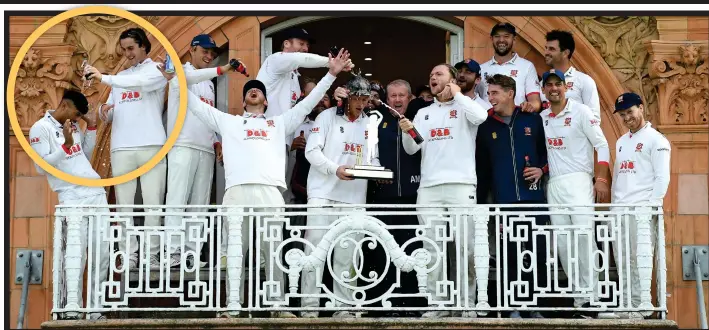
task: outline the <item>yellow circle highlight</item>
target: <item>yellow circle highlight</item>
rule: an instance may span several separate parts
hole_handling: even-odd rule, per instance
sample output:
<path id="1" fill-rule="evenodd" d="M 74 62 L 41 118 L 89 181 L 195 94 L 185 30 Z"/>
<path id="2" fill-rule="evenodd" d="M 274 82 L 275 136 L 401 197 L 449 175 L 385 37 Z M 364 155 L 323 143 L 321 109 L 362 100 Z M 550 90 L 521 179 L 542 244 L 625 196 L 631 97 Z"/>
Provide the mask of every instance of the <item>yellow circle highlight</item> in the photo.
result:
<path id="1" fill-rule="evenodd" d="M 36 29 L 23 44 L 17 54 L 9 72 L 7 88 L 7 107 L 10 124 L 14 133 L 23 149 L 35 163 L 48 173 L 64 181 L 77 185 L 96 187 L 112 186 L 124 183 L 137 178 L 148 172 L 164 158 L 175 143 L 180 133 L 184 123 L 187 107 L 187 85 L 184 70 L 178 54 L 167 38 L 154 26 L 142 17 L 125 10 L 108 6 L 86 6 L 69 10 L 51 18 Z M 21 63 L 29 49 L 41 35 L 57 24 L 68 19 L 82 15 L 97 15 L 95 14 L 114 15 L 130 20 L 154 36 L 162 45 L 173 60 L 179 83 L 180 100 L 178 114 L 174 128 L 163 146 L 154 157 L 134 171 L 115 177 L 104 179 L 90 179 L 71 175 L 57 169 L 45 161 L 29 144 L 23 133 L 18 120 L 15 105 L 15 97 L 14 93 L 18 71 Z"/>

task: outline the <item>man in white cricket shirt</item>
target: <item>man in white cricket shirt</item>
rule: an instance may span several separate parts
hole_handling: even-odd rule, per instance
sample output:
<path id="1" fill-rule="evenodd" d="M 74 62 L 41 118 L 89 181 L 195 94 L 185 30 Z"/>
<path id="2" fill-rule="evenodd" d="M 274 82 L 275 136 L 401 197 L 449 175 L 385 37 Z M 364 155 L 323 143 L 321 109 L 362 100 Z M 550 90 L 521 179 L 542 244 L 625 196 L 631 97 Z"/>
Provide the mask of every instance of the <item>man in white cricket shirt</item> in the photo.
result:
<path id="1" fill-rule="evenodd" d="M 615 105 L 615 111 L 620 117 L 629 131 L 619 138 L 616 144 L 616 153 L 612 189 L 612 204 L 633 204 L 653 206 L 662 206 L 670 181 L 670 162 L 671 146 L 667 138 L 652 127 L 651 123 L 645 120 L 644 115 L 645 110 L 641 97 L 634 93 L 624 93 L 617 98 Z M 637 223 L 634 215 L 630 215 L 621 219 L 622 233 L 628 232 L 629 238 L 631 278 L 624 281 L 622 290 L 627 294 L 630 286 L 632 306 L 628 308 L 638 308 L 641 302 L 639 279 L 639 273 L 637 267 Z M 628 252 L 623 245 L 623 256 L 618 252 L 622 249 L 614 243 L 614 247 L 616 264 L 624 263 L 628 256 Z M 641 319 L 644 317 L 638 312 L 622 312 L 617 314 L 622 318 Z M 657 224 L 655 218 L 651 223 L 651 229 L 652 236 L 650 241 L 654 246 Z M 653 246 L 650 251 L 655 251 Z"/>
<path id="2" fill-rule="evenodd" d="M 422 152 L 421 177 L 417 200 L 417 204 L 475 205 L 477 179 L 475 167 L 475 151 L 478 126 L 486 120 L 489 112 L 470 98 L 462 94 L 460 88 L 456 83 L 457 71 L 448 64 L 441 64 L 434 67 L 430 75 L 429 85 L 434 96 L 434 103 L 422 109 L 416 114 L 413 123 L 405 118 L 399 121 L 402 131 L 407 132 L 415 127 L 424 137 L 424 142 L 418 146 L 409 134 L 403 134 L 402 144 L 407 154 L 413 154 L 419 150 Z M 468 243 L 468 251 L 463 251 L 456 257 L 462 260 L 470 260 L 467 277 L 468 294 L 467 299 L 470 307 L 475 307 L 475 280 L 473 260 L 474 232 L 472 216 L 468 216 L 468 236 L 464 238 Z M 437 257 L 442 258 L 438 267 L 428 274 L 427 288 L 434 301 L 447 298 L 436 296 L 437 282 L 445 279 L 443 275 L 447 268 L 446 255 L 438 256 L 435 247 L 424 242 L 424 247 L 431 253 L 432 259 L 428 267 L 435 265 Z M 450 315 L 449 311 L 430 311 L 423 314 L 423 318 L 436 318 Z M 435 241 L 435 228 L 427 229 L 424 235 Z M 422 225 L 431 222 L 432 216 L 419 216 L 419 221 Z M 476 313 L 472 311 L 462 313 L 462 317 L 477 317 Z M 462 289 L 464 284 L 459 282 L 458 287 Z M 441 243 L 437 242 L 441 251 L 443 247 Z M 427 207 L 426 211 L 436 210 Z M 429 301 L 429 305 L 434 305 L 433 301 Z"/>
<path id="3" fill-rule="evenodd" d="M 66 90 L 56 110 L 48 110 L 44 116 L 32 125 L 29 132 L 30 145 L 38 153 L 41 158 L 60 171 L 75 176 L 90 179 L 101 179 L 92 167 L 90 160 L 96 141 L 96 112 L 88 114 L 88 102 L 84 95 L 76 91 Z M 94 275 L 95 283 L 88 283 L 92 286 L 99 285 L 107 280 L 109 265 L 109 244 L 100 239 L 107 227 L 108 219 L 104 218 L 100 221 L 95 217 L 90 217 L 92 222 L 92 230 L 89 234 L 89 217 L 81 217 L 81 274 L 79 279 L 78 294 L 80 301 L 79 306 L 84 307 L 82 298 L 84 271 L 87 260 L 88 235 L 93 235 L 92 260 L 92 267 L 89 271 Z M 94 207 L 104 205 L 107 207 L 93 210 L 101 212 L 109 212 L 106 194 L 104 188 L 82 186 L 63 181 L 46 172 L 35 164 L 36 170 L 41 174 L 46 174 L 50 188 L 57 193 L 60 205 L 84 205 Z M 88 297 L 89 307 L 98 308 L 98 292 L 92 289 L 92 296 Z M 80 117 L 87 123 L 87 132 L 82 132 L 77 122 Z M 99 313 L 91 313 L 90 319 L 106 318 Z M 61 276 L 67 276 L 60 268 L 54 270 L 61 272 Z M 96 253 L 98 253 L 100 262 L 96 263 Z M 66 237 L 56 238 L 66 241 Z"/>
<path id="4" fill-rule="evenodd" d="M 139 28 L 130 28 L 121 33 L 119 40 L 122 51 L 131 66 L 115 75 L 101 74 L 96 68 L 86 67 L 90 78 L 112 87 L 106 104 L 102 105 L 99 114 L 104 121 L 112 122 L 111 139 L 111 159 L 112 175 L 116 177 L 134 171 L 147 162 L 158 152 L 166 140 L 166 133 L 162 118 L 167 81 L 159 72 L 154 61 L 147 56 L 151 49 L 151 44 L 145 32 Z M 140 177 L 143 205 L 163 205 L 165 193 L 166 175 L 166 162 L 164 158 L 155 167 Z M 118 204 L 135 204 L 134 200 L 137 187 L 137 179 L 114 186 Z M 139 247 L 136 235 L 119 241 L 119 249 L 128 255 L 130 268 L 135 269 L 138 264 L 138 255 Z M 149 260 L 151 267 L 158 268 L 160 248 L 159 237 L 152 235 L 149 244 L 149 249 L 141 259 L 145 261 Z M 144 226 L 160 226 L 160 216 L 146 216 Z M 126 222 L 120 221 L 125 234 Z M 125 213 L 132 209 L 121 208 Z M 131 250 L 127 252 L 127 241 Z M 133 224 L 133 217 L 128 220 Z"/>
<path id="5" fill-rule="evenodd" d="M 515 105 L 520 106 L 524 112 L 537 112 L 541 110 L 540 89 L 536 68 L 533 63 L 519 56 L 513 49 L 517 34 L 514 26 L 509 23 L 499 23 L 492 28 L 490 35 L 494 50 L 493 58 L 481 65 L 482 80 L 478 86 L 478 94 L 488 101 L 487 88 L 487 79 L 497 74 L 500 74 L 512 77 L 516 82 L 516 88 Z"/>
<path id="6" fill-rule="evenodd" d="M 368 152 L 367 141 L 369 119 L 363 111 L 367 106 L 370 98 L 371 88 L 369 82 L 361 76 L 355 76 L 348 83 L 346 87 L 348 93 L 347 104 L 341 113 L 336 106 L 326 110 L 318 115 L 306 144 L 305 155 L 311 166 L 307 177 L 307 189 L 308 205 L 366 204 L 367 181 L 362 179 L 355 180 L 344 170 L 358 164 L 362 164 Z M 356 285 L 356 281 L 350 282 L 352 274 L 354 245 L 349 243 L 348 248 L 341 248 L 337 242 L 333 254 L 333 291 L 338 298 L 347 301 L 354 300 L 352 287 Z M 301 286 L 303 294 L 317 294 L 322 283 L 322 269 L 315 272 L 306 272 L 302 274 Z M 339 216 L 321 215 L 307 215 L 307 226 L 329 226 L 337 220 Z M 305 239 L 317 247 L 327 231 L 308 229 L 305 234 Z M 301 306 L 305 308 L 320 307 L 319 298 L 303 296 Z M 337 311 L 332 317 L 355 317 L 352 313 L 345 311 Z M 313 318 L 318 316 L 318 312 L 304 311 L 302 317 Z M 376 152 L 371 165 L 379 165 L 378 155 Z M 330 209 L 334 212 L 340 212 L 348 209 L 335 207 Z M 337 300 L 333 303 L 337 306 L 345 306 L 345 303 Z M 305 254 L 309 255 L 313 250 L 306 246 Z M 338 283 L 338 280 L 345 283 L 351 287 L 346 287 Z M 355 242 L 361 236 L 354 235 Z"/>
<path id="7" fill-rule="evenodd" d="M 571 65 L 571 59 L 575 49 L 575 42 L 573 36 L 570 32 L 559 30 L 554 30 L 546 33 L 546 42 L 544 55 L 546 64 L 558 71 L 564 73 L 567 88 L 566 97 L 572 99 L 589 107 L 594 115 L 600 120 L 600 102 L 596 84 L 594 80 L 588 75 L 580 71 Z M 548 102 L 545 96 L 542 94 L 541 102 Z"/>
<path id="8" fill-rule="evenodd" d="M 301 94 L 298 68 L 315 68 L 328 67 L 328 57 L 315 54 L 308 53 L 309 46 L 316 41 L 304 28 L 292 27 L 283 32 L 284 41 L 281 46 L 282 51 L 269 55 L 259 69 L 256 79 L 264 83 L 268 94 L 268 102 L 272 109 L 267 116 L 275 116 L 287 111 L 294 106 Z M 291 156 L 286 148 L 285 152 L 289 154 L 286 169 L 286 179 L 289 186 L 292 176 L 293 169 L 295 162 L 295 157 Z M 284 193 L 284 198 L 288 204 L 293 203 L 293 196 L 290 187 Z M 350 62 L 345 71 L 351 70 L 355 66 Z M 283 143 L 287 144 L 292 141 L 289 139 Z"/>
<path id="9" fill-rule="evenodd" d="M 477 88 L 481 80 L 480 70 L 481 70 L 479 63 L 472 59 L 467 59 L 458 63 L 454 66 L 457 71 L 458 69 L 457 85 L 461 88 L 461 92 L 476 102 L 482 107 L 487 110 L 492 108 L 492 105 L 482 97 L 477 94 Z"/>
<path id="10" fill-rule="evenodd" d="M 166 205 L 208 205 L 210 200 L 215 158 L 221 160 L 222 156 L 222 148 L 215 132 L 211 130 L 188 110 L 182 129 L 174 146 L 168 153 L 168 164 Z M 199 34 L 192 39 L 190 51 L 190 61 L 183 65 L 188 82 L 189 89 L 202 101 L 214 107 L 215 101 L 214 83 L 210 80 L 219 75 L 236 70 L 228 64 L 214 68 L 209 68 L 216 55 L 217 46 L 212 38 L 206 34 Z M 186 256 L 187 267 L 191 268 L 195 259 L 199 261 L 202 244 L 190 238 L 190 232 L 196 233 L 198 241 L 202 236 L 202 224 L 188 218 L 184 231 L 185 250 L 194 253 Z M 175 125 L 179 108 L 179 89 L 169 89 L 167 115 L 167 133 L 171 133 Z M 181 256 L 179 237 L 173 236 L 167 252 L 171 255 L 170 267 L 180 266 Z M 182 226 L 183 217 L 178 216 L 165 216 L 165 226 Z M 184 212 L 184 209 L 169 209 L 175 212 Z M 189 211 L 200 211 L 198 208 Z M 197 221 L 207 221 L 203 218 Z"/>
<path id="11" fill-rule="evenodd" d="M 222 205 L 285 205 L 281 192 L 286 189 L 285 176 L 285 167 L 286 155 L 282 151 L 283 141 L 293 133 L 324 95 L 337 76 L 349 63 L 349 53 L 343 49 L 336 57 L 330 60 L 329 72 L 318 84 L 311 94 L 291 110 L 267 119 L 264 115 L 268 108 L 267 93 L 264 84 L 258 80 L 252 80 L 246 83 L 243 90 L 245 112 L 243 116 L 224 113 L 204 103 L 191 92 L 189 94 L 188 109 L 210 129 L 219 133 L 222 137 L 226 183 L 226 190 Z M 271 256 L 269 243 L 262 241 L 261 251 L 266 254 L 266 274 L 273 272 L 273 281 L 280 283 L 280 292 L 286 292 L 283 273 L 276 268 L 272 269 L 273 260 L 282 256 Z M 244 263 L 249 259 L 239 255 L 240 266 L 228 265 L 227 272 L 238 271 L 241 282 L 240 298 L 243 302 L 244 286 Z M 251 230 L 248 219 L 244 219 L 241 230 L 242 234 L 241 246 L 247 249 Z M 273 317 L 296 317 L 292 313 L 284 311 L 272 312 Z M 170 81 L 171 88 L 178 88 L 177 79 L 172 79 L 171 75 L 163 72 Z M 283 299 L 282 295 L 278 297 L 268 297 L 270 301 Z M 254 211 L 267 211 L 256 207 Z"/>
<path id="12" fill-rule="evenodd" d="M 607 141 L 600 127 L 600 122 L 588 107 L 572 99 L 566 98 L 566 86 L 564 73 L 553 69 L 544 73 L 542 80 L 545 95 L 550 102 L 550 108 L 543 110 L 540 114 L 544 123 L 550 179 L 547 188 L 547 200 L 549 204 L 591 205 L 596 201 L 600 203 L 608 203 L 610 173 L 608 164 L 610 156 Z M 570 279 L 577 276 L 570 271 L 572 257 L 577 256 L 579 273 L 579 283 L 572 283 L 572 287 L 576 289 L 582 288 L 591 290 L 594 297 L 598 295 L 596 284 L 598 276 L 594 269 L 594 259 L 592 255 L 596 245 L 592 207 L 575 207 L 576 211 L 588 211 L 588 215 L 550 215 L 551 223 L 558 226 L 585 226 L 585 230 L 579 234 L 579 241 L 571 243 L 572 251 L 566 249 L 568 238 L 576 233 L 571 232 L 567 235 L 559 235 L 557 244 L 560 263 Z M 589 297 L 575 297 L 574 307 L 590 307 Z M 574 316 L 583 319 L 596 313 L 579 313 Z M 593 148 L 597 153 L 598 162 L 594 165 Z M 594 172 L 596 176 L 593 184 Z"/>

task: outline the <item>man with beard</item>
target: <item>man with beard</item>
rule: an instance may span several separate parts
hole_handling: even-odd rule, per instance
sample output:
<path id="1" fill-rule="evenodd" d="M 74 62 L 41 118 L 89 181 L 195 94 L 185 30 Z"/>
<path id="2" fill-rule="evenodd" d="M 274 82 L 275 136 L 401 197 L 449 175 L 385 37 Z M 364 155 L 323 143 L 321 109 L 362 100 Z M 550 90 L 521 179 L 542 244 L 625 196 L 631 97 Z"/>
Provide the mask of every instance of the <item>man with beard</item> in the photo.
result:
<path id="1" fill-rule="evenodd" d="M 378 146 L 380 165 L 394 172 L 394 180 L 370 181 L 371 198 L 369 203 L 390 205 L 415 204 L 420 180 L 421 152 L 410 155 L 402 148 L 402 132 L 398 124 L 399 116 L 395 116 L 377 99 L 371 101 L 378 105 L 377 110 L 382 113 L 383 119 L 379 126 L 378 132 L 379 140 Z M 398 113 L 411 120 L 415 117 L 408 110 L 409 103 L 413 98 L 410 85 L 406 80 L 398 79 L 389 83 L 386 88 L 386 103 L 392 107 Z M 365 268 L 369 271 L 374 271 L 381 275 L 386 265 L 392 261 L 387 257 L 383 248 L 380 244 L 375 250 L 365 256 Z M 397 279 L 397 271 L 395 267 L 390 267 L 383 279 L 378 285 L 367 291 L 367 297 L 380 297 L 393 286 Z M 400 284 L 392 292 L 402 294 L 414 294 L 418 292 L 418 286 L 415 272 L 401 272 Z M 414 215 L 382 215 L 376 217 L 387 225 L 403 226 L 408 225 L 418 226 L 418 218 Z M 406 297 L 404 298 L 390 298 L 393 307 L 426 307 L 425 299 Z M 415 237 L 415 229 L 388 229 L 400 247 Z M 385 312 L 384 315 L 395 317 L 414 317 L 420 315 L 415 312 Z M 410 255 L 413 251 L 424 246 L 419 242 L 409 244 L 404 251 Z M 381 209 L 373 208 L 369 211 L 392 211 L 392 209 Z M 396 209 L 402 211 L 414 212 L 414 209 Z"/>
<path id="2" fill-rule="evenodd" d="M 457 70 L 448 64 L 441 64 L 434 67 L 430 75 L 431 92 L 435 95 L 434 104 L 421 109 L 416 115 L 413 122 L 406 118 L 400 119 L 399 124 L 403 133 L 407 133 L 414 127 L 424 135 L 424 141 L 419 146 L 409 134 L 403 135 L 402 143 L 406 152 L 411 155 L 421 150 L 422 155 L 420 187 L 418 191 L 417 204 L 442 204 L 475 206 L 476 202 L 475 143 L 478 126 L 484 122 L 487 117 L 487 111 L 476 102 L 462 94 L 460 87 L 456 84 Z M 428 275 L 427 290 L 431 295 L 430 306 L 438 305 L 441 300 L 445 301 L 448 297 L 437 296 L 438 288 L 437 282 L 444 280 L 443 274 L 447 268 L 446 255 L 439 255 L 435 246 L 427 243 L 423 246 L 432 254 L 428 267 L 438 264 Z M 474 230 L 468 230 L 468 237 L 463 238 L 468 244 L 468 251 L 461 250 L 460 260 L 470 260 L 467 277 L 467 306 L 475 307 L 475 280 L 473 262 Z M 421 316 L 427 318 L 434 318 L 451 315 L 448 311 L 428 311 Z M 436 216 L 419 216 L 419 224 L 424 225 L 429 224 Z M 435 228 L 426 229 L 424 235 L 436 242 Z M 477 317 L 475 311 L 465 311 L 462 317 Z M 435 209 L 427 208 L 420 211 L 434 211 L 445 212 L 445 209 Z M 472 217 L 468 215 L 468 228 L 473 229 Z M 464 283 L 458 283 L 457 287 L 465 293 Z M 438 242 L 438 250 L 443 251 L 442 243 Z"/>
<path id="3" fill-rule="evenodd" d="M 166 141 L 166 134 L 162 116 L 167 82 L 148 55 L 151 49 L 151 44 L 144 30 L 137 28 L 130 28 L 120 34 L 119 43 L 125 57 L 132 66 L 115 75 L 101 74 L 95 67 L 87 66 L 85 72 L 89 77 L 111 87 L 111 91 L 106 104 L 102 105 L 99 114 L 103 121 L 112 122 L 111 137 L 111 164 L 113 178 L 135 170 L 150 160 L 160 149 Z M 164 158 L 154 167 L 140 178 L 142 202 L 147 205 L 163 205 L 165 196 L 166 172 L 166 162 Z M 119 243 L 119 250 L 125 253 L 121 258 L 129 257 L 120 261 L 124 268 L 127 263 L 130 269 L 136 269 L 138 265 L 138 253 L 140 246 L 135 235 L 126 238 L 126 221 L 120 221 L 124 238 Z M 137 186 L 137 179 L 115 186 L 117 204 L 135 204 L 135 197 Z M 149 250 L 141 260 L 148 260 L 153 268 L 158 268 L 160 263 L 160 246 L 159 237 L 153 235 L 148 243 Z M 160 226 L 160 217 L 155 215 L 145 216 L 144 226 Z M 133 209 L 119 208 L 123 212 L 129 212 Z M 130 217 L 129 221 L 132 226 L 134 219 Z M 127 244 L 131 246 L 127 252 Z"/>
<path id="4" fill-rule="evenodd" d="M 166 205 L 205 205 L 209 204 L 215 159 L 222 160 L 221 144 L 218 140 L 215 132 L 209 129 L 188 110 L 182 129 L 174 147 L 168 152 L 168 173 Z M 190 54 L 190 61 L 183 65 L 190 90 L 204 102 L 214 107 L 215 101 L 214 85 L 210 79 L 227 72 L 236 70 L 227 64 L 216 68 L 208 68 L 216 56 L 217 46 L 212 38 L 205 33 L 194 37 L 191 43 Z M 186 256 L 187 267 L 191 269 L 195 256 L 199 262 L 201 252 L 201 244 L 190 240 L 188 234 L 194 227 L 201 237 L 202 225 L 194 222 L 189 222 L 184 231 L 185 237 L 185 252 L 195 252 L 194 257 L 191 253 Z M 170 89 L 168 96 L 167 120 L 168 132 L 172 132 L 176 121 L 179 104 L 179 90 Z M 174 236 L 168 252 L 171 256 L 170 267 L 180 265 L 181 255 L 179 242 Z M 166 216 L 165 226 L 182 226 L 182 216 Z M 170 209 L 175 212 L 183 212 L 185 209 Z M 222 252 L 226 252 L 226 247 L 222 244 Z"/>
<path id="5" fill-rule="evenodd" d="M 537 73 L 533 64 L 529 61 L 519 56 L 513 49 L 517 34 L 514 26 L 509 23 L 499 23 L 492 28 L 490 35 L 494 50 L 494 54 L 493 58 L 481 66 L 482 80 L 478 87 L 479 94 L 488 101 L 487 88 L 487 79 L 497 74 L 502 74 L 512 77 L 516 82 L 516 89 L 515 104 L 521 107 L 524 112 L 537 112 L 541 110 L 540 89 Z"/>
<path id="6" fill-rule="evenodd" d="M 609 163 L 610 155 L 607 142 L 600 127 L 600 122 L 586 105 L 565 97 L 566 91 L 565 77 L 562 72 L 554 69 L 544 73 L 542 80 L 545 94 L 550 103 L 550 107 L 539 114 L 544 122 L 550 179 L 547 186 L 547 200 L 549 204 L 589 205 L 594 203 L 594 191 L 596 202 L 605 203 L 609 202 L 609 184 L 610 176 Z M 595 301 L 598 294 L 596 284 L 598 276 L 595 270 L 595 262 L 588 248 L 595 249 L 596 245 L 592 207 L 575 207 L 571 210 L 589 213 L 574 215 L 551 215 L 551 224 L 557 226 L 576 226 L 574 237 L 578 237 L 570 245 L 572 251 L 566 249 L 569 235 L 560 235 L 557 241 L 559 261 L 568 276 L 570 267 L 574 267 L 571 259 L 575 256 L 580 274 L 576 276 L 569 276 L 570 285 L 576 293 L 581 288 L 590 288 Z M 574 308 L 590 307 L 589 297 L 574 297 Z M 595 312 L 577 312 L 573 317 L 584 318 L 594 316 Z M 594 165 L 593 148 L 597 153 L 598 162 Z M 594 172 L 596 176 L 593 184 Z M 575 278 L 580 279 L 577 284 Z"/>
<path id="7" fill-rule="evenodd" d="M 291 136 L 300 124 L 322 98 L 337 76 L 349 63 L 349 53 L 342 48 L 337 56 L 330 59 L 328 74 L 322 78 L 310 95 L 291 110 L 267 119 L 264 115 L 268 108 L 266 97 L 267 92 L 263 83 L 257 80 L 252 80 L 246 83 L 243 89 L 244 106 L 245 112 L 243 116 L 225 113 L 204 103 L 189 91 L 188 109 L 210 129 L 219 133 L 223 137 L 225 174 L 226 180 L 226 190 L 222 205 L 285 205 L 282 194 L 286 187 L 285 178 L 285 168 L 286 156 L 282 151 L 282 141 Z M 273 290 L 268 290 L 268 301 L 283 300 L 283 294 L 286 290 L 283 273 L 276 268 L 273 272 L 273 281 L 280 285 Z M 234 259 L 241 260 L 241 264 L 228 263 L 227 272 L 236 271 L 241 282 L 240 299 L 244 297 L 245 263 L 250 259 L 244 257 L 243 254 Z M 261 241 L 261 252 L 266 254 L 266 273 L 269 275 L 277 257 L 272 255 L 269 242 Z M 254 247 L 249 245 L 250 227 L 248 218 L 242 219 L 241 234 L 241 246 L 245 247 L 242 251 Z M 286 311 L 273 311 L 271 316 L 292 318 L 296 315 Z M 179 83 L 163 70 L 162 74 L 170 79 L 171 88 L 177 87 Z M 255 212 L 266 212 L 263 208 L 255 208 Z M 239 209 L 225 208 L 229 211 L 244 211 Z M 227 297 L 227 301 L 233 301 L 236 297 Z M 281 293 L 276 296 L 271 296 L 273 291 Z M 255 224 L 263 229 L 264 224 Z"/>
<path id="8" fill-rule="evenodd" d="M 640 96 L 634 93 L 624 93 L 617 98 L 614 113 L 618 113 L 624 125 L 629 131 L 619 138 L 616 144 L 616 153 L 612 189 L 612 204 L 634 204 L 652 206 L 662 206 L 670 180 L 670 160 L 671 146 L 667 138 L 652 127 L 651 123 L 644 118 L 645 109 Z M 629 232 L 629 251 L 622 247 L 623 255 L 620 254 L 621 248 L 617 245 L 618 241 L 613 242 L 616 264 L 625 264 L 625 260 L 630 259 L 631 276 L 629 280 L 624 281 L 622 289 L 626 296 L 630 293 L 632 306 L 625 306 L 629 308 L 639 308 L 641 303 L 641 291 L 639 275 L 637 264 L 637 244 L 638 236 L 636 215 L 631 215 L 621 220 L 622 233 Z M 637 319 L 645 318 L 638 312 L 620 312 L 618 316 L 622 318 Z M 654 244 L 657 225 L 656 218 L 652 218 L 650 230 L 651 234 L 650 243 Z M 616 207 L 621 211 L 626 208 Z M 651 245 L 650 251 L 655 251 Z M 632 288 L 631 292 L 627 291 Z"/>
<path id="9" fill-rule="evenodd" d="M 370 85 L 366 79 L 357 74 L 348 83 L 346 89 L 348 94 L 347 105 L 343 113 L 339 113 L 336 107 L 325 110 L 317 117 L 306 146 L 305 156 L 311 164 L 307 184 L 308 206 L 326 206 L 334 212 L 342 212 L 348 210 L 337 206 L 345 204 L 362 204 L 366 203 L 367 180 L 355 180 L 345 170 L 352 167 L 368 153 L 366 140 L 367 134 L 368 118 L 364 113 L 370 98 Z M 350 243 L 347 247 L 341 246 L 342 241 L 337 241 L 335 245 L 332 258 L 333 293 L 343 301 L 354 301 L 354 291 L 346 286 L 357 286 L 356 279 L 350 282 L 351 270 L 354 266 L 354 244 Z M 302 273 L 302 293 L 313 295 L 318 294 L 324 268 Z M 328 226 L 337 220 L 339 216 L 318 214 L 308 215 L 307 222 L 308 226 Z M 320 229 L 308 229 L 305 234 L 305 239 L 317 247 L 327 231 Z M 302 308 L 315 308 L 320 306 L 318 297 L 303 297 Z M 332 317 L 355 317 L 352 313 L 345 311 L 337 311 Z M 317 311 L 303 311 L 302 317 L 313 318 L 319 316 Z M 345 240 L 353 239 L 357 242 L 362 234 L 353 233 L 346 236 Z M 379 166 L 376 152 L 371 165 Z M 342 306 L 347 303 L 337 300 L 333 302 L 335 306 Z M 307 256 L 314 251 L 308 246 L 305 251 Z M 348 283 L 343 285 L 337 282 Z"/>
<path id="10" fill-rule="evenodd" d="M 457 83 L 463 94 L 469 97 L 485 109 L 489 109 L 493 106 L 482 97 L 479 96 L 476 91 L 481 79 L 480 73 L 481 67 L 474 59 L 468 59 L 458 63 L 454 66 L 458 71 Z"/>
<path id="11" fill-rule="evenodd" d="M 582 103 L 590 108 L 599 121 L 600 119 L 600 103 L 596 83 L 590 76 L 578 70 L 571 65 L 570 61 L 575 49 L 575 44 L 573 36 L 570 32 L 558 30 L 554 30 L 546 33 L 545 60 L 546 64 L 560 72 L 564 72 L 567 89 L 566 97 Z M 545 96 L 542 94 L 542 102 L 547 101 Z"/>

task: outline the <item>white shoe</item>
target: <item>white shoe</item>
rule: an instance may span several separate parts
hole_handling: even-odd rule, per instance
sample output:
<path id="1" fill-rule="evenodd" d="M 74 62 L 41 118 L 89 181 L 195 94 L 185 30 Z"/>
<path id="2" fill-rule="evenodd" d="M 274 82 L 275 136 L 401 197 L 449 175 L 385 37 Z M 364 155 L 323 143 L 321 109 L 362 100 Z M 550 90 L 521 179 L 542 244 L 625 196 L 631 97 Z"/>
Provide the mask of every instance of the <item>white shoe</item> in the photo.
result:
<path id="1" fill-rule="evenodd" d="M 451 315 L 449 311 L 429 311 L 422 314 L 421 318 L 436 318 L 447 317 Z"/>
<path id="2" fill-rule="evenodd" d="M 296 315 L 289 311 L 273 311 L 275 312 L 271 312 L 271 317 L 274 318 L 297 318 L 297 316 Z"/>
<path id="3" fill-rule="evenodd" d="M 179 267 L 179 266 L 181 262 L 181 253 L 179 250 L 176 252 L 171 254 L 170 259 L 170 268 L 175 267 Z"/>
<path id="4" fill-rule="evenodd" d="M 90 320 L 106 320 L 107 318 L 106 316 L 100 313 L 91 313 L 89 317 Z"/>
<path id="5" fill-rule="evenodd" d="M 129 260 L 128 268 L 130 268 L 132 270 L 136 270 L 138 267 L 138 259 L 136 255 L 134 254 L 132 255 L 130 255 Z M 125 265 L 123 256 L 120 257 L 121 267 L 123 267 Z"/>
<path id="6" fill-rule="evenodd" d="M 314 312 L 310 311 L 308 312 L 302 312 L 301 315 L 302 318 L 318 318 L 318 312 Z"/>
<path id="7" fill-rule="evenodd" d="M 616 313 L 612 312 L 599 312 L 597 316 L 598 319 L 619 319 L 620 317 Z"/>
<path id="8" fill-rule="evenodd" d="M 617 313 L 620 319 L 643 319 L 645 318 L 641 313 L 637 312 L 619 312 L 621 313 Z"/>
<path id="9" fill-rule="evenodd" d="M 338 311 L 340 312 L 336 312 L 331 316 L 334 318 L 353 318 L 356 316 L 350 312 L 346 311 Z"/>
<path id="10" fill-rule="evenodd" d="M 465 311 L 461 313 L 461 317 L 466 318 L 477 318 L 477 313 L 474 311 Z"/>
<path id="11" fill-rule="evenodd" d="M 150 258 L 150 268 L 154 270 L 159 269 L 160 269 L 161 264 L 160 257 L 157 255 L 151 255 Z"/>

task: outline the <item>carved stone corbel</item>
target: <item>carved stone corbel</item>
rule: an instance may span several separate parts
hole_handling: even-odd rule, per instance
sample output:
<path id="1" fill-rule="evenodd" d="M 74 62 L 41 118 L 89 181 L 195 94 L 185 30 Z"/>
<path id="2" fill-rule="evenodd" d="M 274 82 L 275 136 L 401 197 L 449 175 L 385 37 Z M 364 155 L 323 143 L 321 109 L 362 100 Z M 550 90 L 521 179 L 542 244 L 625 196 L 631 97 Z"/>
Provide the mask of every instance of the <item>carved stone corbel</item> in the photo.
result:
<path id="1" fill-rule="evenodd" d="M 69 45 L 38 45 L 30 48 L 24 57 L 18 71 L 14 93 L 16 111 L 19 123 L 24 132 L 28 132 L 31 126 L 44 115 L 47 110 L 56 109 L 60 102 L 65 89 L 70 89 L 74 88 L 71 83 L 73 72 L 70 68 L 70 59 L 77 46 Z"/>
<path id="2" fill-rule="evenodd" d="M 658 124 L 671 125 L 704 125 L 709 124 L 707 116 L 707 108 L 709 104 L 709 63 L 708 59 L 709 41 L 669 41 L 653 40 L 645 43 L 652 59 L 649 71 L 653 84 L 658 88 L 660 116 Z"/>

